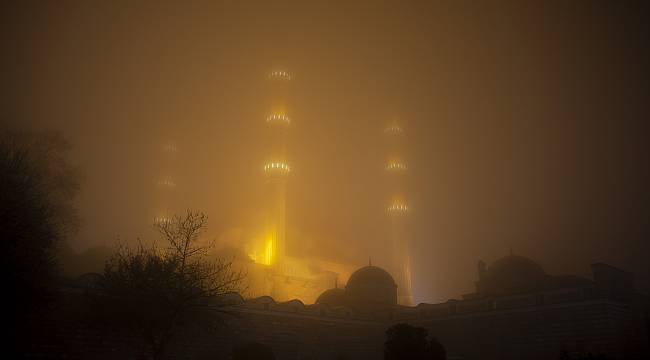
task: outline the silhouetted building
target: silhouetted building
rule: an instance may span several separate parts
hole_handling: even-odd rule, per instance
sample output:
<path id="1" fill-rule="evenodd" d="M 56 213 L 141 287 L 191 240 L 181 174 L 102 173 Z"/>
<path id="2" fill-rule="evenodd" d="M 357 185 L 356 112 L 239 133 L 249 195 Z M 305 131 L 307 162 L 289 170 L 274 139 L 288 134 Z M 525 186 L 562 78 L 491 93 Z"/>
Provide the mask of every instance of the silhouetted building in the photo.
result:
<path id="1" fill-rule="evenodd" d="M 326 305 L 331 307 L 346 306 L 358 312 L 371 313 L 392 308 L 397 304 L 397 286 L 391 275 L 383 269 L 370 265 L 359 269 L 351 275 L 344 290 L 336 288 L 327 290 L 319 296 L 316 302 L 317 304 Z"/>
<path id="2" fill-rule="evenodd" d="M 476 292 L 464 295 L 462 300 L 452 300 L 438 304 L 420 304 L 416 307 L 399 309 L 393 318 L 427 328 L 447 349 L 450 354 L 462 355 L 465 359 L 556 359 L 563 350 L 570 354 L 604 354 L 616 359 L 641 359 L 648 355 L 648 341 L 644 321 L 648 318 L 649 298 L 635 291 L 631 274 L 606 264 L 598 263 L 592 265 L 593 279 L 569 275 L 548 275 L 538 263 L 524 257 L 511 254 L 487 266 L 479 261 Z"/>
<path id="3" fill-rule="evenodd" d="M 606 264 L 592 264 L 593 279 L 565 275 L 557 276 L 547 274 L 539 264 L 527 258 L 510 254 L 488 266 L 480 262 L 475 292 L 464 296 L 462 300 L 450 300 L 444 303 L 403 306 L 397 304 L 397 285 L 389 273 L 377 266 L 365 266 L 353 273 L 344 288 L 334 288 L 324 291 L 313 304 L 305 304 L 299 300 L 278 302 L 268 296 L 245 300 L 238 294 L 231 294 L 216 300 L 235 316 L 225 318 L 225 323 L 213 333 L 178 342 L 178 357 L 228 358 L 229 353 L 223 351 L 237 344 L 254 342 L 269 345 L 277 359 L 307 358 L 312 359 L 382 359 L 386 329 L 395 324 L 404 323 L 425 328 L 446 350 L 449 359 L 558 359 L 562 353 L 574 356 L 581 354 L 603 354 L 615 359 L 646 359 L 649 353 L 646 323 L 650 307 L 648 297 L 635 292 L 631 274 Z M 71 317 L 61 310 L 61 318 L 53 329 L 52 338 L 62 353 L 74 348 L 76 357 L 95 358 L 108 354 L 132 357 L 128 339 L 99 336 L 76 325 L 70 326 Z M 81 294 L 99 275 L 81 278 L 79 282 L 68 287 L 68 294 Z"/>
<path id="4" fill-rule="evenodd" d="M 616 359 L 642 359 L 649 354 L 646 322 L 650 305 L 647 297 L 635 291 L 631 274 L 606 264 L 592 264 L 593 279 L 569 275 L 551 275 L 546 273 L 541 265 L 526 257 L 510 254 L 487 266 L 480 261 L 475 292 L 463 296 L 463 300 L 452 300 L 436 304 L 420 304 L 412 307 L 397 305 L 397 286 L 391 275 L 379 267 L 366 266 L 352 274 L 345 288 L 335 288 L 323 292 L 314 305 L 305 305 L 298 301 L 278 303 L 268 297 L 244 301 L 232 306 L 251 318 L 253 323 L 268 321 L 272 313 L 275 324 L 281 323 L 289 329 L 300 328 L 302 355 L 326 359 L 342 352 L 351 358 L 381 359 L 383 332 L 391 325 L 403 322 L 426 328 L 446 349 L 450 359 L 556 359 L 564 352 L 571 354 L 604 354 Z M 315 331 L 328 340 L 322 343 L 311 338 Z M 279 359 L 294 356 L 279 349 Z M 282 349 L 280 343 L 270 345 Z"/>

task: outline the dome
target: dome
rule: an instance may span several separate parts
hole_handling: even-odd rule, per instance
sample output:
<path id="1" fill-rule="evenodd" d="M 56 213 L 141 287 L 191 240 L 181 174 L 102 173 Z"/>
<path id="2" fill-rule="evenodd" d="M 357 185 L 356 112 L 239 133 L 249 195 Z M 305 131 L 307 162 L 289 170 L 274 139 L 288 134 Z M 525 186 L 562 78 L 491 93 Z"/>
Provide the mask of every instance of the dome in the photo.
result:
<path id="1" fill-rule="evenodd" d="M 371 310 L 393 306 L 397 304 L 397 286 L 391 275 L 386 271 L 378 267 L 369 265 L 354 272 L 349 279 L 346 288 L 347 295 L 351 306 L 360 310 Z"/>
<path id="2" fill-rule="evenodd" d="M 521 256 L 513 255 L 509 255 L 496 261 L 486 269 L 484 276 L 479 280 L 480 284 L 481 292 L 492 295 L 501 294 L 506 294 L 530 291 L 542 288 L 548 277 L 546 273 L 540 265 L 531 259 Z"/>
<path id="3" fill-rule="evenodd" d="M 393 278 L 388 272 L 381 268 L 374 266 L 370 265 L 359 269 L 352 274 L 349 279 L 346 287 L 352 287 L 363 284 L 375 284 L 385 286 L 396 286 Z"/>
<path id="4" fill-rule="evenodd" d="M 345 290 L 337 288 L 333 288 L 325 291 L 316 299 L 316 304 L 321 304 L 328 305 L 332 307 L 340 306 L 344 306 L 347 304 L 346 299 L 346 294 Z"/>
<path id="5" fill-rule="evenodd" d="M 488 269 L 488 274 L 501 277 L 510 275 L 515 273 L 522 274 L 528 277 L 530 276 L 537 277 L 545 277 L 546 274 L 541 265 L 530 259 L 522 256 L 514 255 L 509 255 L 494 262 Z"/>

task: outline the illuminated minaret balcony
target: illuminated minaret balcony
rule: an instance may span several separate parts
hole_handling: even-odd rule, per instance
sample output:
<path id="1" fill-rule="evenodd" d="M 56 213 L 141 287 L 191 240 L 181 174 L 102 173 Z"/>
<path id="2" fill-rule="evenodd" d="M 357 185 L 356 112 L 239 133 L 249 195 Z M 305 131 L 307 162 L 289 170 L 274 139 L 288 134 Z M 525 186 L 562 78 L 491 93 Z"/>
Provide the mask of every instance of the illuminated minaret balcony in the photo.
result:
<path id="1" fill-rule="evenodd" d="M 402 201 L 396 201 L 394 202 L 388 206 L 387 210 L 390 215 L 405 215 L 407 214 L 409 209 L 407 204 Z"/>
<path id="2" fill-rule="evenodd" d="M 269 75 L 269 79 L 274 80 L 279 80 L 286 81 L 291 80 L 291 75 L 289 72 L 282 70 L 275 70 L 277 71 L 272 71 Z"/>
<path id="3" fill-rule="evenodd" d="M 269 176 L 284 176 L 288 175 L 291 171 L 291 170 L 290 166 L 286 163 L 282 162 L 272 162 L 265 164 L 263 169 L 265 173 Z"/>
<path id="4" fill-rule="evenodd" d="M 272 114 L 267 117 L 266 121 L 270 124 L 276 124 L 289 125 L 290 123 L 290 119 L 287 115 L 283 114 Z"/>
<path id="5" fill-rule="evenodd" d="M 172 218 L 165 216 L 159 216 L 154 218 L 154 224 L 158 225 L 162 225 L 171 223 L 172 219 Z"/>
<path id="6" fill-rule="evenodd" d="M 176 145 L 172 144 L 168 144 L 163 147 L 164 152 L 169 153 L 177 153 L 178 151 L 178 149 Z"/>
<path id="7" fill-rule="evenodd" d="M 390 161 L 386 164 L 385 168 L 388 172 L 392 173 L 396 173 L 406 171 L 407 167 L 405 163 L 400 161 Z"/>
<path id="8" fill-rule="evenodd" d="M 172 179 L 168 178 L 164 178 L 157 181 L 157 183 L 158 187 L 165 188 L 173 188 L 177 185 L 176 184 Z"/>
<path id="9" fill-rule="evenodd" d="M 393 134 L 395 135 L 400 134 L 404 131 L 403 130 L 398 124 L 395 123 L 390 125 L 385 128 L 384 132 L 388 134 Z"/>

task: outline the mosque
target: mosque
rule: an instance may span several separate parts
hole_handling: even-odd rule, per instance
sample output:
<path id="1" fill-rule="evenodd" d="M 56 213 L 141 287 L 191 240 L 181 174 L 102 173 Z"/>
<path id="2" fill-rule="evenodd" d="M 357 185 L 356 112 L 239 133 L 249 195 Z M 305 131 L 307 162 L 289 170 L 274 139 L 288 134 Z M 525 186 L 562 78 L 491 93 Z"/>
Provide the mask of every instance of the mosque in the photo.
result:
<path id="1" fill-rule="evenodd" d="M 632 274 L 603 263 L 591 264 L 592 278 L 548 274 L 540 264 L 524 256 L 509 254 L 489 265 L 479 261 L 474 292 L 440 303 L 411 306 L 399 305 L 399 284 L 387 270 L 369 264 L 354 271 L 344 286 L 324 290 L 312 304 L 295 299 L 284 301 L 269 296 L 245 297 L 233 292 L 215 300 L 220 312 L 231 315 L 222 319 L 222 326 L 178 342 L 171 358 L 231 359 L 229 349 L 238 344 L 261 343 L 271 348 L 276 359 L 383 359 L 383 348 L 387 329 L 395 324 L 404 323 L 424 328 L 445 347 L 448 359 L 509 360 L 584 359 L 591 355 L 604 359 L 647 359 L 649 354 L 650 298 L 635 291 Z M 131 341 L 123 336 L 94 333 L 79 327 L 72 315 L 64 315 L 64 321 L 51 332 L 49 349 L 72 358 L 133 358 L 135 353 Z M 64 290 L 72 298 L 82 298 L 89 287 L 101 280 L 101 275 L 87 274 Z M 76 314 L 71 310 L 64 314 Z"/>
<path id="2" fill-rule="evenodd" d="M 283 69 L 270 72 L 269 113 L 265 120 L 268 132 L 268 155 L 261 172 L 267 188 L 265 237 L 240 245 L 235 265 L 247 271 L 248 291 L 243 294 L 233 294 L 222 299 L 232 311 L 243 315 L 213 342 L 206 346 L 216 348 L 251 341 L 269 344 L 279 359 L 307 358 L 318 359 L 351 358 L 380 359 L 386 330 L 391 325 L 404 322 L 425 328 L 446 347 L 451 359 L 557 359 L 560 355 L 603 354 L 616 358 L 642 359 L 648 354 L 649 299 L 635 290 L 632 274 L 603 263 L 592 264 L 592 279 L 569 275 L 550 275 L 538 263 L 526 257 L 511 253 L 489 265 L 479 260 L 474 292 L 437 304 L 413 304 L 409 252 L 407 190 L 404 186 L 407 167 L 403 156 L 403 128 L 395 121 L 385 128 L 386 145 L 386 228 L 390 235 L 389 248 L 394 259 L 384 268 L 370 264 L 360 267 L 312 258 L 299 258 L 288 255 L 286 236 L 286 191 L 292 168 L 287 156 L 286 139 L 292 120 L 288 99 L 292 75 Z M 168 178 L 159 185 L 165 189 L 173 188 L 173 180 Z"/>
<path id="3" fill-rule="evenodd" d="M 233 265 L 246 273 L 245 296 L 251 298 L 262 296 L 270 296 L 279 301 L 297 299 L 305 303 L 314 303 L 323 292 L 345 283 L 356 268 L 358 264 L 344 264 L 313 257 L 301 257 L 291 256 L 287 248 L 287 233 L 286 204 L 288 185 L 292 171 L 287 144 L 287 139 L 294 118 L 291 113 L 290 95 L 292 75 L 288 70 L 276 69 L 268 74 L 267 108 L 268 112 L 263 122 L 266 127 L 266 157 L 260 171 L 260 181 L 264 181 L 265 189 L 264 207 L 265 219 L 263 235 L 234 245 L 235 249 L 228 249 L 234 260 Z M 397 288 L 397 304 L 412 305 L 411 281 L 407 217 L 409 209 L 404 185 L 407 172 L 406 163 L 402 156 L 404 144 L 402 127 L 396 122 L 391 122 L 384 130 L 386 161 L 384 165 L 386 184 L 386 200 L 385 204 L 386 222 L 386 231 L 390 236 L 390 243 L 386 245 L 392 255 L 387 268 L 395 275 Z M 173 204 L 177 201 L 176 184 L 174 176 L 178 150 L 177 146 L 172 143 L 165 146 L 163 160 L 160 167 L 160 178 L 156 184 L 158 189 L 156 221 L 166 221 L 174 212 Z"/>
<path id="4" fill-rule="evenodd" d="M 532 359 L 585 358 L 586 354 L 603 355 L 613 359 L 647 359 L 650 352 L 650 298 L 636 291 L 632 274 L 604 263 L 591 264 L 592 278 L 550 274 L 538 263 L 529 258 L 511 253 L 489 264 L 478 261 L 474 292 L 440 303 L 412 303 L 407 222 L 409 209 L 403 180 L 408 167 L 401 155 L 403 129 L 394 122 L 385 129 L 387 148 L 386 230 L 391 234 L 389 247 L 394 260 L 384 268 L 369 264 L 362 267 L 331 262 L 316 258 L 301 258 L 288 255 L 286 237 L 286 190 L 292 168 L 288 160 L 284 141 L 292 120 L 287 103 L 291 74 L 280 69 L 269 74 L 269 83 L 273 89 L 266 124 L 268 128 L 268 158 L 260 172 L 267 188 L 265 236 L 239 245 L 235 264 L 246 272 L 248 292 L 228 294 L 216 300 L 218 308 L 236 316 L 224 320 L 226 325 L 209 334 L 194 337 L 179 349 L 178 358 L 229 359 L 232 345 L 253 342 L 269 345 L 278 359 L 382 359 L 386 331 L 392 324 L 405 323 L 424 328 L 446 348 L 449 359 Z M 80 343 L 90 344 L 81 350 L 82 358 L 133 358 L 133 350 L 126 339 L 80 332 L 77 326 L 57 327 L 57 336 L 51 337 L 58 349 L 77 349 Z M 172 202 L 176 184 L 173 176 L 165 176 L 156 184 L 163 195 L 161 209 Z M 86 287 L 101 276 L 88 274 L 66 290 L 72 296 L 84 295 Z M 173 161 L 179 149 L 172 145 L 164 147 L 168 158 Z M 162 211 L 155 221 L 167 221 L 168 212 Z M 163 171 L 173 175 L 173 166 L 167 166 Z"/>
<path id="5" fill-rule="evenodd" d="M 603 263 L 591 264 L 592 279 L 571 275 L 552 275 L 547 273 L 540 264 L 524 256 L 509 254 L 489 265 L 479 260 L 475 292 L 442 303 L 407 306 L 398 304 L 398 284 L 388 271 L 376 266 L 368 265 L 353 272 L 345 287 L 325 290 L 312 305 L 297 300 L 279 301 L 268 296 L 245 300 L 235 293 L 230 299 L 231 309 L 241 314 L 245 322 L 233 322 L 235 336 L 224 333 L 224 343 L 259 342 L 269 345 L 279 359 L 301 358 L 320 359 L 348 358 L 381 359 L 386 328 L 398 323 L 406 323 L 424 328 L 446 348 L 449 359 L 533 359 L 584 358 L 589 354 L 609 359 L 645 359 L 650 353 L 649 340 L 650 298 L 635 291 L 632 274 Z"/>
<path id="6" fill-rule="evenodd" d="M 265 237 L 255 242 L 247 244 L 246 252 L 251 261 L 246 267 L 248 278 L 248 296 L 269 295 L 278 300 L 283 301 L 298 299 L 305 303 L 314 303 L 323 292 L 331 288 L 337 288 L 340 282 L 354 282 L 358 273 L 350 277 L 355 266 L 325 261 L 321 259 L 292 257 L 287 250 L 286 220 L 286 192 L 292 169 L 289 159 L 286 142 L 293 119 L 291 114 L 290 97 L 292 74 L 285 70 L 273 70 L 268 77 L 268 114 L 265 120 L 267 128 L 267 156 L 262 171 L 267 191 Z M 402 129 L 396 122 L 386 127 L 385 134 L 387 141 L 387 161 L 385 165 L 389 197 L 386 204 L 387 230 L 392 234 L 391 242 L 393 258 L 390 268 L 397 277 L 397 302 L 404 305 L 412 305 L 408 240 L 406 236 L 404 219 L 408 210 L 402 184 L 406 171 L 406 165 L 401 157 L 402 149 Z"/>

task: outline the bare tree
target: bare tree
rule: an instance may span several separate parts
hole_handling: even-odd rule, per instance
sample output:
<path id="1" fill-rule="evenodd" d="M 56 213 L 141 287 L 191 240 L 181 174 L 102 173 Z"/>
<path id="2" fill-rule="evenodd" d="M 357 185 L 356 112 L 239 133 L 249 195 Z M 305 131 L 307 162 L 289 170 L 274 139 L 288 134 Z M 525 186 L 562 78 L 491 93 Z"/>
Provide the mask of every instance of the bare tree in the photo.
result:
<path id="1" fill-rule="evenodd" d="M 206 256 L 210 246 L 199 246 L 199 240 L 207 226 L 207 215 L 198 212 L 189 211 L 183 216 L 174 216 L 170 221 L 158 222 L 154 225 L 161 236 L 163 244 L 146 246 L 141 243 L 133 249 L 122 245 L 106 265 L 101 300 L 102 308 L 110 324 L 138 336 L 146 345 L 145 349 L 156 359 L 163 358 L 167 352 L 170 344 L 181 332 L 197 325 L 213 325 L 223 312 L 223 306 L 216 300 L 222 295 L 239 291 L 244 274 L 232 269 L 232 262 L 226 259 L 208 260 Z"/>

